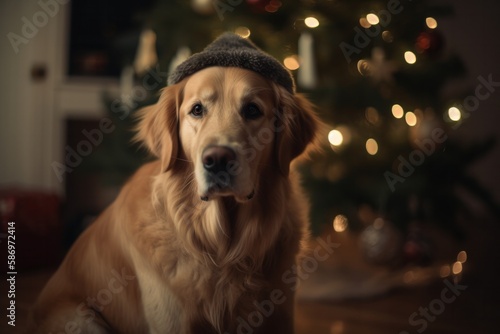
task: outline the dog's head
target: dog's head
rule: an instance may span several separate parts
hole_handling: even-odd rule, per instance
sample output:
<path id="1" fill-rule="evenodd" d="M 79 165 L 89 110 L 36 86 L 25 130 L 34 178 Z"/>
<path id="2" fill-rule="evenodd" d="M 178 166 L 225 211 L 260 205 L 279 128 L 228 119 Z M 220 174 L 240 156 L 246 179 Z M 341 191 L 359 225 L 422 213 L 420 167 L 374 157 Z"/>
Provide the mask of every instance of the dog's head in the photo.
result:
<path id="1" fill-rule="evenodd" d="M 252 71 L 234 67 L 209 67 L 193 74 L 176 84 L 169 86 L 163 90 L 159 102 L 143 111 L 139 127 L 138 138 L 161 160 L 163 170 L 168 171 L 174 168 L 177 163 L 188 164 L 192 169 L 200 198 L 206 201 L 218 196 L 233 196 L 239 202 L 250 200 L 266 177 L 288 177 L 290 162 L 305 151 L 307 145 L 313 141 L 319 124 L 312 110 L 312 105 L 301 95 L 291 93 L 279 85 Z"/>

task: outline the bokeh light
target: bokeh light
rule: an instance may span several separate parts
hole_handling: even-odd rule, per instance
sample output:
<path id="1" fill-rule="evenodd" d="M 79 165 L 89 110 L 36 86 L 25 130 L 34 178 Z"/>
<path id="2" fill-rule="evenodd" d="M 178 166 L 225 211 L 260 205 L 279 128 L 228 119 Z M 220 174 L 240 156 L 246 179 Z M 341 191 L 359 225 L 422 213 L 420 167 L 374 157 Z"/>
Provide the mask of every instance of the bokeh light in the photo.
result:
<path id="1" fill-rule="evenodd" d="M 460 110 L 456 107 L 451 107 L 450 109 L 449 107 L 448 114 L 449 118 L 453 121 L 459 121 L 461 118 L 461 114 Z"/>
<path id="2" fill-rule="evenodd" d="M 364 59 L 362 59 L 357 62 L 357 68 L 359 73 L 364 76 L 369 75 L 370 71 L 370 65 L 368 61 Z"/>
<path id="3" fill-rule="evenodd" d="M 320 24 L 318 19 L 314 17 L 307 17 L 304 21 L 306 26 L 310 28 L 315 28 L 319 26 L 319 24 Z"/>
<path id="4" fill-rule="evenodd" d="M 458 261 L 454 263 L 452 267 L 452 273 L 455 275 L 457 275 L 461 273 L 463 268 L 461 262 Z"/>
<path id="5" fill-rule="evenodd" d="M 250 29 L 244 26 L 240 26 L 235 29 L 235 33 L 244 38 L 246 38 L 250 37 L 251 33 Z"/>
<path id="6" fill-rule="evenodd" d="M 410 126 L 415 126 L 417 123 L 417 119 L 416 115 L 412 112 L 407 112 L 405 115 L 405 119 L 406 123 Z"/>
<path id="7" fill-rule="evenodd" d="M 404 111 L 400 104 L 394 104 L 392 107 L 392 113 L 395 118 L 399 119 L 403 117 L 404 115 Z"/>
<path id="8" fill-rule="evenodd" d="M 365 17 L 361 17 L 363 18 L 360 18 L 359 22 L 360 26 L 366 29 L 370 28 L 371 26 L 371 25 L 367 20 Z"/>
<path id="9" fill-rule="evenodd" d="M 295 56 L 290 56 L 285 58 L 283 62 L 286 68 L 290 70 L 297 70 L 300 66 L 300 64 L 298 60 L 298 57 L 294 55 Z"/>
<path id="10" fill-rule="evenodd" d="M 441 278 L 444 278 L 449 276 L 451 272 L 450 266 L 448 265 L 444 265 L 440 267 L 439 274 Z"/>
<path id="11" fill-rule="evenodd" d="M 335 146 L 339 146 L 341 145 L 343 141 L 343 137 L 342 133 L 338 130 L 334 129 L 335 130 L 331 130 L 328 135 L 328 139 L 331 145 Z"/>
<path id="12" fill-rule="evenodd" d="M 413 64 L 417 61 L 416 56 L 413 52 L 409 51 L 406 51 L 404 55 L 405 61 L 409 64 Z"/>
<path id="13" fill-rule="evenodd" d="M 337 232 L 343 232 L 347 229 L 348 225 L 348 220 L 346 216 L 342 215 L 336 215 L 333 221 L 333 229 Z"/>
<path id="14" fill-rule="evenodd" d="M 369 138 L 366 142 L 366 148 L 367 152 L 371 155 L 376 155 L 378 151 L 378 144 L 376 140 L 372 138 Z"/>
<path id="15" fill-rule="evenodd" d="M 457 256 L 457 261 L 461 263 L 465 263 L 467 260 L 467 252 L 465 251 L 460 251 Z"/>
<path id="16" fill-rule="evenodd" d="M 366 16 L 366 18 L 367 22 L 372 25 L 375 25 L 379 23 L 379 17 L 375 14 L 371 13 Z"/>
<path id="17" fill-rule="evenodd" d="M 426 24 L 428 28 L 433 29 L 437 28 L 438 25 L 436 19 L 435 19 L 432 17 L 427 17 L 425 21 L 426 21 Z"/>

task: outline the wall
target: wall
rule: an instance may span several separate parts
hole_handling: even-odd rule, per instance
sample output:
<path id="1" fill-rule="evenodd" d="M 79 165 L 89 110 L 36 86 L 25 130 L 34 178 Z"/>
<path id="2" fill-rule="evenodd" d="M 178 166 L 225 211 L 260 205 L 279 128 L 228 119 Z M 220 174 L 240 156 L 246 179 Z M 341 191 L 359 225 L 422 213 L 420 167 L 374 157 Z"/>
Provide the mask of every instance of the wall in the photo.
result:
<path id="1" fill-rule="evenodd" d="M 50 130 L 48 102 L 50 95 L 47 82 L 34 84 L 30 79 L 30 66 L 36 62 L 47 63 L 51 55 L 47 46 L 48 40 L 47 28 L 40 30 L 36 36 L 27 43 L 19 46 L 19 52 L 16 54 L 6 35 L 11 32 L 21 35 L 22 23 L 21 19 L 24 15 L 29 17 L 38 10 L 36 3 L 30 1 L 12 2 L 2 1 L 0 5 L 0 12 L 2 16 L 0 23 L 1 40 L 0 53 L 1 64 L 0 99 L 0 148 L 2 162 L 1 166 L 0 183 L 18 183 L 42 187 L 47 186 L 47 170 L 41 166 L 48 163 L 42 153 L 50 146 L 47 134 Z"/>
<path id="2" fill-rule="evenodd" d="M 118 86 L 116 80 L 97 80 L 68 79 L 65 75 L 67 32 L 69 28 L 69 11 L 71 4 L 68 0 L 28 0 L 16 1 L 0 0 L 0 7 L 0 67 L 1 78 L 0 84 L 0 186 L 14 186 L 41 189 L 63 193 L 63 185 L 56 176 L 51 166 L 53 161 L 64 162 L 64 121 L 67 116 L 90 117 L 102 116 L 104 107 L 101 101 L 101 94 L 105 89 L 116 93 Z M 46 79 L 36 82 L 31 77 L 31 69 L 38 64 L 47 68 Z M 25 43 L 17 45 L 17 53 L 7 35 L 12 32 L 25 39 Z M 33 24 L 38 22 L 37 34 L 27 28 L 26 20 Z"/>
<path id="3" fill-rule="evenodd" d="M 455 12 L 452 17 L 440 19 L 438 28 L 445 36 L 447 47 L 457 52 L 465 63 L 468 71 L 468 85 L 473 91 L 479 83 L 476 77 L 480 76 L 487 78 L 490 73 L 495 82 L 500 82 L 500 44 L 497 39 L 500 31 L 500 21 L 497 17 L 500 13 L 500 3 L 495 0 L 484 0 L 480 2 L 475 2 L 467 0 L 440 1 L 440 2 L 454 5 Z M 480 102 L 478 109 L 474 111 L 452 135 L 466 144 L 492 136 L 496 138 L 497 142 L 496 148 L 472 167 L 471 171 L 480 181 L 483 185 L 493 193 L 498 203 L 500 203 L 500 134 L 499 126 L 500 122 L 500 86 L 485 100 Z"/>

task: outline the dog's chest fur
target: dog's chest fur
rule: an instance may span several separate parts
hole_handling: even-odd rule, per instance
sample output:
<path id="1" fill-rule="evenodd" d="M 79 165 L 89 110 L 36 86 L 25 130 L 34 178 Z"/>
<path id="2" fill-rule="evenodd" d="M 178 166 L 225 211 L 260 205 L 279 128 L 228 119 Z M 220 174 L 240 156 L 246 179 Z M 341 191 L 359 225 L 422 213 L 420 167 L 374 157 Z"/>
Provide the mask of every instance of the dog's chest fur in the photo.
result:
<path id="1" fill-rule="evenodd" d="M 151 273 L 151 270 L 141 270 L 140 265 L 137 274 L 146 316 L 150 324 L 151 330 L 168 328 L 173 333 L 193 332 L 193 326 L 202 327 L 204 333 L 210 333 L 209 329 L 228 330 L 234 327 L 234 319 L 238 316 L 244 317 L 253 307 L 252 301 L 259 298 L 258 290 L 264 287 L 262 276 L 266 275 L 263 268 L 250 273 L 242 274 L 240 266 L 228 265 L 219 265 L 207 255 L 203 262 L 189 254 L 184 254 L 175 259 L 170 259 L 155 271 L 155 275 L 141 273 Z"/>
<path id="2" fill-rule="evenodd" d="M 138 268 L 137 272 L 145 313 L 152 330 L 168 328 L 173 332 L 191 331 L 185 327 L 203 326 L 205 331 L 210 328 L 220 330 L 234 328 L 234 320 L 238 316 L 242 316 L 253 308 L 252 301 L 258 298 L 258 291 L 264 288 L 264 278 L 270 275 L 267 263 L 272 261 L 269 254 L 276 254 L 275 250 L 259 254 L 252 248 L 247 247 L 246 251 L 236 249 L 238 242 L 231 242 L 228 235 L 219 240 L 197 240 L 196 229 L 193 225 L 208 225 L 217 223 L 206 219 L 224 220 L 231 216 L 220 217 L 210 215 L 211 210 L 219 211 L 222 209 L 209 207 L 202 211 L 203 217 L 196 217 L 196 212 L 188 216 L 192 221 L 184 221 L 177 216 L 178 221 L 184 229 L 173 231 L 176 227 L 161 220 L 144 225 L 140 235 L 148 239 L 147 252 L 139 251 L 133 257 Z M 226 230 L 215 232 L 239 234 L 246 232 Z M 173 238 L 178 233 L 187 233 L 187 237 Z M 261 224 L 266 222 L 246 221 L 245 224 Z M 235 222 L 221 222 L 221 224 L 235 224 Z M 154 276 L 142 274 L 155 272 Z M 233 219 L 237 219 L 237 213 L 233 213 Z M 279 222 L 272 222 L 279 226 Z M 212 243 L 213 247 L 206 247 Z M 145 253 L 148 261 L 144 257 Z"/>

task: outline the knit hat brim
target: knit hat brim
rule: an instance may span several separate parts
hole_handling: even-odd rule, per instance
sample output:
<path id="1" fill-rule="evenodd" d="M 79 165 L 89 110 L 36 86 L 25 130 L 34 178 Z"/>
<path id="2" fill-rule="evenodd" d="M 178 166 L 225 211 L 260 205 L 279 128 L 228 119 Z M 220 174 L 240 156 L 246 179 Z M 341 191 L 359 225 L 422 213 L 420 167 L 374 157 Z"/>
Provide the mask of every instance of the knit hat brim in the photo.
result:
<path id="1" fill-rule="evenodd" d="M 168 82 L 169 85 L 178 83 L 187 77 L 203 69 L 214 66 L 229 67 L 237 67 L 253 71 L 274 82 L 282 86 L 292 94 L 295 92 L 295 86 L 293 78 L 291 74 L 281 63 L 271 56 L 257 48 L 250 40 L 243 38 L 238 35 L 226 32 L 206 47 L 202 52 L 194 54 L 176 68 L 169 77 Z"/>

